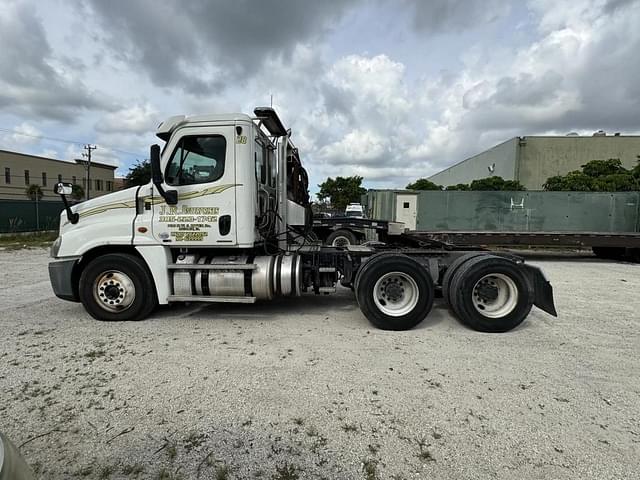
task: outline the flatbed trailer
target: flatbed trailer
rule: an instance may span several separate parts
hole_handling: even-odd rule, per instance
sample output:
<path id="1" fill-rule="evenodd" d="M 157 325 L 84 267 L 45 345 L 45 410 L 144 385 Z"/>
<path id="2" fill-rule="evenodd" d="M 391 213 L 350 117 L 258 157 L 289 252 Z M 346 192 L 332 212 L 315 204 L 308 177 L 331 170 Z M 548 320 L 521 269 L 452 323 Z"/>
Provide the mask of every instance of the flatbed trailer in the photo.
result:
<path id="1" fill-rule="evenodd" d="M 413 231 L 409 234 L 414 238 L 424 241 L 438 241 L 452 244 L 463 247 L 472 245 L 511 246 L 534 246 L 591 248 L 596 255 L 603 258 L 628 258 L 634 261 L 640 262 L 640 233 L 634 232 L 621 233 L 599 232 L 542 232 L 472 231 Z"/>
<path id="2" fill-rule="evenodd" d="M 378 241 L 387 242 L 390 236 L 397 235 L 402 232 L 406 240 L 413 243 L 430 244 L 437 242 L 461 247 L 478 246 L 534 246 L 591 248 L 596 255 L 603 258 L 628 258 L 634 261 L 640 261 L 640 232 L 608 232 L 528 231 L 524 232 L 510 231 L 471 231 L 451 230 L 407 231 L 402 223 L 383 220 L 344 218 L 331 218 L 313 219 L 313 229 L 320 240 L 327 245 L 340 246 L 363 243 L 368 239 L 367 231 L 371 231 Z"/>
<path id="3" fill-rule="evenodd" d="M 460 245 L 499 245 L 503 246 L 516 245 L 549 246 L 590 247 L 615 247 L 640 248 L 640 233 L 613 233 L 591 232 L 516 232 L 482 231 L 415 231 L 409 233 L 413 236 Z"/>
<path id="4" fill-rule="evenodd" d="M 385 242 L 388 237 L 390 231 L 392 235 L 397 235 L 403 232 L 403 224 L 391 221 L 349 217 L 314 218 L 312 222 L 312 228 L 315 235 L 322 243 L 332 246 L 345 246 L 349 245 L 360 244 L 374 237 L 373 239 Z"/>

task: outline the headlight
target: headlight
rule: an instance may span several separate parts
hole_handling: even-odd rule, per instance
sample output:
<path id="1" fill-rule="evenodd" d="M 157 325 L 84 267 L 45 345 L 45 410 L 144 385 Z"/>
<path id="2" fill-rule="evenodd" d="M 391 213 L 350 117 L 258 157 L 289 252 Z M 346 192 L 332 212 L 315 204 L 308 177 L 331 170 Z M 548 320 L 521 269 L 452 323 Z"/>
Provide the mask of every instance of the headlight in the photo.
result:
<path id="1" fill-rule="evenodd" d="M 52 245 L 50 249 L 50 257 L 55 259 L 58 255 L 61 246 L 62 238 L 61 236 L 58 236 Z"/>

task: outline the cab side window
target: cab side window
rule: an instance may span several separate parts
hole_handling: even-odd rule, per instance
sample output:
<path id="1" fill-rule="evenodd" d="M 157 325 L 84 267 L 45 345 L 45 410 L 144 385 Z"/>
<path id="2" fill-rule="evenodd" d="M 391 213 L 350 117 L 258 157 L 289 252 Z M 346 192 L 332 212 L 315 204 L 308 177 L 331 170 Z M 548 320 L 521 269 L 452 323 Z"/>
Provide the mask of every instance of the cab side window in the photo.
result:
<path id="1" fill-rule="evenodd" d="M 168 185 L 178 186 L 213 182 L 221 178 L 224 172 L 226 149 L 226 141 L 224 136 L 218 135 L 209 135 L 207 136 L 186 136 L 181 138 L 167 166 L 165 173 L 165 180 Z"/>
<path id="2" fill-rule="evenodd" d="M 266 147 L 261 142 L 256 139 L 255 146 L 255 154 L 256 174 L 256 178 L 259 184 L 263 184 L 263 185 L 267 183 L 267 170 Z"/>

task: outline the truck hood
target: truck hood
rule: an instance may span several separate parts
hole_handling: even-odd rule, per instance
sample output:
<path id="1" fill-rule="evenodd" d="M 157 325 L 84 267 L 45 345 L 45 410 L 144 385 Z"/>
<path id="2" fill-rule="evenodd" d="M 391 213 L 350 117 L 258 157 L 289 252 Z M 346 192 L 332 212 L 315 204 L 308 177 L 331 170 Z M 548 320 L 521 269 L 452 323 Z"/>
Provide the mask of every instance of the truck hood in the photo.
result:
<path id="1" fill-rule="evenodd" d="M 91 217 L 108 211 L 120 209 L 135 209 L 136 193 L 139 187 L 135 186 L 127 189 L 121 190 L 85 201 L 71 207 L 72 211 L 79 214 L 79 224 Z M 71 224 L 66 217 L 66 213 L 62 212 L 61 223 L 62 227 L 67 227 Z"/>

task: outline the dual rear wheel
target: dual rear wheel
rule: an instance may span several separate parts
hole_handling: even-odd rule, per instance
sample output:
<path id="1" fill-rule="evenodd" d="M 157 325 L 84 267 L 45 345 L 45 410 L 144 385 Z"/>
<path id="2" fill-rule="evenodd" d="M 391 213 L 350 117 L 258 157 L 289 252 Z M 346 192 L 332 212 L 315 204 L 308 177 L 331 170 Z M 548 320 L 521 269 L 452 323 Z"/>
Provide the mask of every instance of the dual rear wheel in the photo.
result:
<path id="1" fill-rule="evenodd" d="M 509 259 L 481 252 L 475 252 L 460 257 L 453 262 L 444 275 L 442 286 L 444 300 L 461 322 L 476 330 L 486 332 L 503 332 L 513 329 L 525 319 L 531 310 L 534 296 L 532 287 L 520 265 Z M 414 327 L 424 319 L 432 308 L 435 290 L 433 282 L 426 268 L 413 258 L 401 254 L 381 253 L 372 257 L 359 269 L 354 282 L 356 297 L 363 313 L 376 327 L 388 330 L 406 330 Z"/>

